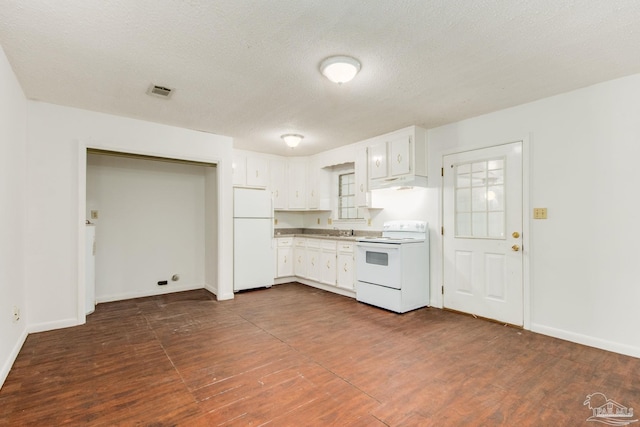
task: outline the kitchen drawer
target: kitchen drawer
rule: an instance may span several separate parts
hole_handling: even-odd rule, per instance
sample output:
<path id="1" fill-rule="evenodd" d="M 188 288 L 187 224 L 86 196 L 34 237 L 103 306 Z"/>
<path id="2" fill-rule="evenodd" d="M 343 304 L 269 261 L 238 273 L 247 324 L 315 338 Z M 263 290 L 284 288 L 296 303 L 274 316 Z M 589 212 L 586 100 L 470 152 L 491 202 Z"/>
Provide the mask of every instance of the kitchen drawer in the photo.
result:
<path id="1" fill-rule="evenodd" d="M 337 244 L 337 248 L 338 252 L 349 253 L 353 253 L 354 251 L 354 245 L 355 244 L 351 243 L 338 242 Z"/>
<path id="2" fill-rule="evenodd" d="M 307 248 L 320 248 L 321 246 L 322 240 L 320 239 L 310 238 L 308 239 L 307 240 Z"/>
<path id="3" fill-rule="evenodd" d="M 323 250 L 332 251 L 336 251 L 336 241 L 328 240 L 321 240 L 321 247 Z"/>
<path id="4" fill-rule="evenodd" d="M 280 247 L 289 247 L 293 246 L 293 238 L 277 238 L 277 246 Z"/>

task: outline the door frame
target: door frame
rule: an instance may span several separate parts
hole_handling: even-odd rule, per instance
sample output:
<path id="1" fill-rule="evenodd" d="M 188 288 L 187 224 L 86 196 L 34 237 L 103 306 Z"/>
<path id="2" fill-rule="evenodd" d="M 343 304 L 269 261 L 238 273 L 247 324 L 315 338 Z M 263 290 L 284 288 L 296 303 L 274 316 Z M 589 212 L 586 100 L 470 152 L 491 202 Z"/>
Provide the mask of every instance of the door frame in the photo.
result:
<path id="1" fill-rule="evenodd" d="M 508 139 L 498 143 L 493 143 L 467 146 L 444 150 L 440 154 L 440 167 L 444 169 L 444 160 L 446 156 L 499 146 L 521 141 L 522 145 L 522 227 L 523 285 L 523 329 L 531 330 L 531 296 L 530 257 L 533 239 L 530 234 L 531 227 L 530 202 L 530 176 L 531 166 L 530 145 L 531 135 L 521 137 Z M 440 192 L 439 202 L 440 206 L 439 219 L 439 226 L 441 231 L 444 224 L 444 180 L 441 175 L 439 192 Z M 444 246 L 444 237 L 440 234 L 440 245 L 439 249 L 440 259 L 440 282 L 442 288 L 444 285 L 444 269 L 445 265 Z M 444 309 L 444 300 L 441 292 L 439 292 L 440 306 Z"/>

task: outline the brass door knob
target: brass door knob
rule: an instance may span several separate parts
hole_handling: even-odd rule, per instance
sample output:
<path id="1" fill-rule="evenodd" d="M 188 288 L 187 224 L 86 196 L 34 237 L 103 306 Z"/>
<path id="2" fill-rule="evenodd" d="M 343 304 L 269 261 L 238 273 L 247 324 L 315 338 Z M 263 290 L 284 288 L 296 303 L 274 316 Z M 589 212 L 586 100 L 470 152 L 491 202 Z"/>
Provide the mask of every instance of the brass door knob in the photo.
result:
<path id="1" fill-rule="evenodd" d="M 519 238 L 520 236 L 520 234 L 516 231 L 512 233 L 512 237 L 515 238 Z"/>
<path id="2" fill-rule="evenodd" d="M 513 245 L 512 248 L 513 251 L 518 251 L 520 250 L 520 246 L 516 244 L 517 245 Z"/>

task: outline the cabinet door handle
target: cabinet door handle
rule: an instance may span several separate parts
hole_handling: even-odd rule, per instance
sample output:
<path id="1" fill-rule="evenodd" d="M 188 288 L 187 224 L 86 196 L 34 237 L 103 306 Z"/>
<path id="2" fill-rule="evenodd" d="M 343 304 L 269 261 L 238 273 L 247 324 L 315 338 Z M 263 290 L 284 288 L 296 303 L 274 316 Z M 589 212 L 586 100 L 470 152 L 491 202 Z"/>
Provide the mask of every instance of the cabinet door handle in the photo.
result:
<path id="1" fill-rule="evenodd" d="M 400 163 L 401 163 L 402 159 L 401 155 L 399 153 L 397 157 L 397 162 Z"/>
<path id="2" fill-rule="evenodd" d="M 330 261 L 327 261 L 327 267 L 329 270 L 330 266 Z"/>
<path id="3" fill-rule="evenodd" d="M 347 269 L 347 264 L 345 263 L 343 268 L 345 272 L 349 271 Z"/>
<path id="4" fill-rule="evenodd" d="M 375 163 L 376 167 L 379 167 L 380 165 L 380 159 L 376 159 Z"/>

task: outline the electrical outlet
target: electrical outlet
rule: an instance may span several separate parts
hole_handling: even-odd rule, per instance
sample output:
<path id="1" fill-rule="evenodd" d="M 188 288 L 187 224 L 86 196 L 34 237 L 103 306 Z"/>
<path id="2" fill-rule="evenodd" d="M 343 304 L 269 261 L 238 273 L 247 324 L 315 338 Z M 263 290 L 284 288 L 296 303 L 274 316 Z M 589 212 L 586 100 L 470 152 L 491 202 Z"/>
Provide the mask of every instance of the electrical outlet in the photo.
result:
<path id="1" fill-rule="evenodd" d="M 274 218 L 274 225 L 277 225 L 278 223 L 278 219 L 276 218 Z"/>
<path id="2" fill-rule="evenodd" d="M 320 218 L 317 218 L 317 223 L 319 226 L 320 222 Z"/>
<path id="3" fill-rule="evenodd" d="M 534 208 L 533 217 L 535 219 L 547 219 L 547 208 Z"/>
<path id="4" fill-rule="evenodd" d="M 15 306 L 13 306 L 13 322 L 18 322 L 20 319 L 20 311 L 19 307 Z"/>
<path id="5" fill-rule="evenodd" d="M 91 210 L 90 213 L 90 218 L 94 220 L 99 219 L 99 211 L 97 210 Z"/>
<path id="6" fill-rule="evenodd" d="M 332 219 L 330 218 L 327 219 L 327 224 L 330 225 L 332 224 Z"/>
<path id="7" fill-rule="evenodd" d="M 367 225 L 370 226 L 372 225 L 372 220 L 370 217 L 367 221 Z"/>

